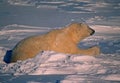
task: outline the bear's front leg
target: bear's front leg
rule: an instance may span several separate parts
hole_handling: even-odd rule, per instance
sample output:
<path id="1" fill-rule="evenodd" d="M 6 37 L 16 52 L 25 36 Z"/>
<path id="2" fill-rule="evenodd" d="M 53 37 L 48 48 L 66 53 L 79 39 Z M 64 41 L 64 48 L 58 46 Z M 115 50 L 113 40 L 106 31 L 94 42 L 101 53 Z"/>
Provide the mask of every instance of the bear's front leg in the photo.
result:
<path id="1" fill-rule="evenodd" d="M 87 55 L 96 56 L 100 54 L 100 48 L 97 46 L 93 46 L 95 47 L 92 47 L 88 49 L 79 49 L 79 54 L 83 54 Z"/>

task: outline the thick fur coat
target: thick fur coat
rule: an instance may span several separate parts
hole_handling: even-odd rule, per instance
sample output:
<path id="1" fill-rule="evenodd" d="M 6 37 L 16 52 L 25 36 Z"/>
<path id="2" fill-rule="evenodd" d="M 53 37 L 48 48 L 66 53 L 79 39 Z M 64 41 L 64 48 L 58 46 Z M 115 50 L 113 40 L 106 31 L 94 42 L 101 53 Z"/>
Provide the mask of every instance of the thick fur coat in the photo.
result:
<path id="1" fill-rule="evenodd" d="M 94 34 L 95 31 L 88 26 L 88 25 L 81 23 L 73 23 L 61 29 L 59 29 L 53 30 L 49 32 L 46 34 L 34 36 L 29 37 L 24 39 L 17 44 L 14 48 L 12 52 L 11 62 L 16 62 L 18 60 L 26 60 L 26 59 L 35 57 L 39 52 L 44 51 L 53 51 L 65 53 L 72 54 L 82 54 L 94 56 L 99 54 L 100 52 L 100 50 L 98 46 L 96 46 L 86 49 L 82 49 L 78 48 L 77 44 L 82 40 L 87 37 L 93 34 Z"/>

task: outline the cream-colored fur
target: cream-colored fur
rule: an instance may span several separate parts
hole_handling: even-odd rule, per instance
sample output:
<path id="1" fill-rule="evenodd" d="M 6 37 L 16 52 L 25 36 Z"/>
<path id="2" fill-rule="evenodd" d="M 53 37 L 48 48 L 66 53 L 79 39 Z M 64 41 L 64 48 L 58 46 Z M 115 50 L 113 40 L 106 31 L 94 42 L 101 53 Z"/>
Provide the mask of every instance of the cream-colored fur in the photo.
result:
<path id="1" fill-rule="evenodd" d="M 53 51 L 65 53 L 74 54 L 81 54 L 90 55 L 95 56 L 93 55 L 98 55 L 100 51 L 99 47 L 95 46 L 88 49 L 81 49 L 77 47 L 77 45 L 80 41 L 89 36 L 93 34 L 94 32 L 95 31 L 88 26 L 88 25 L 81 23 L 73 23 L 61 29 L 59 29 L 53 30 L 47 33 L 47 34 L 35 36 L 29 37 L 25 39 L 24 39 L 17 44 L 14 48 L 12 53 L 11 62 L 16 62 L 18 60 L 23 60 L 34 57 L 40 52 L 43 51 Z"/>

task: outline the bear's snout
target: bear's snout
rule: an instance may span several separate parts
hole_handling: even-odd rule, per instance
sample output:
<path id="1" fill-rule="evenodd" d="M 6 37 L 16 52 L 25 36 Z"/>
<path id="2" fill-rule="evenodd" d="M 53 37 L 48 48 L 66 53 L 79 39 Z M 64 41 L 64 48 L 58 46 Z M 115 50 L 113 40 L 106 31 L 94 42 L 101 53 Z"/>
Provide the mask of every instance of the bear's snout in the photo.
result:
<path id="1" fill-rule="evenodd" d="M 93 35 L 95 32 L 96 31 L 90 28 L 91 32 L 90 31 L 90 35 Z"/>

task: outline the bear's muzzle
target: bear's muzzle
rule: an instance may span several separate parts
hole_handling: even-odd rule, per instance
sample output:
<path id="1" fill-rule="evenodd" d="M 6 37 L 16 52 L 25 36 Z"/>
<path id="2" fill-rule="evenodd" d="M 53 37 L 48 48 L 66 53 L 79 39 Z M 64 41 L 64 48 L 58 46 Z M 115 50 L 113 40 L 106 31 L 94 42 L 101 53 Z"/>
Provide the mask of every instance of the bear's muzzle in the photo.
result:
<path id="1" fill-rule="evenodd" d="M 95 32 L 96 31 L 90 28 L 91 32 L 90 35 L 93 35 Z"/>

